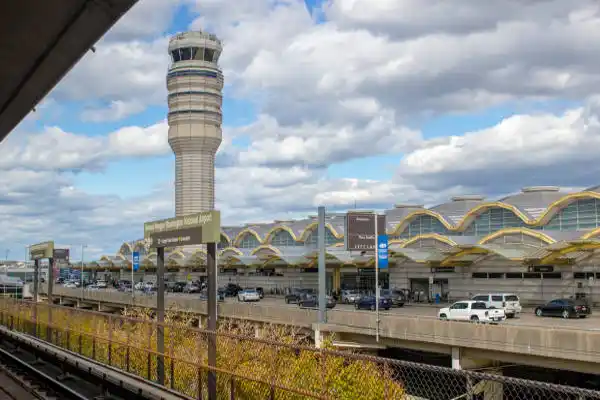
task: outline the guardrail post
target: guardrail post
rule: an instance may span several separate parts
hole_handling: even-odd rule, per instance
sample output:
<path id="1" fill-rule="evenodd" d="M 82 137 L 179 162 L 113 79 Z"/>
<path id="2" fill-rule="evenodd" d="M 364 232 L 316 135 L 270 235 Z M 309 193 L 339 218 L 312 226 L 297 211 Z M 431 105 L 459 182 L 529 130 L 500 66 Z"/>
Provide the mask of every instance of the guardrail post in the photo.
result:
<path id="1" fill-rule="evenodd" d="M 164 247 L 158 247 L 157 250 L 157 327 L 157 380 L 160 385 L 165 385 L 164 354 L 164 315 L 165 309 L 164 286 Z"/>
<path id="2" fill-rule="evenodd" d="M 113 326 L 112 315 L 109 315 L 108 320 L 109 329 L 108 336 L 108 365 L 111 366 L 112 364 L 112 336 Z"/>
<path id="3" fill-rule="evenodd" d="M 208 335 L 208 396 L 209 400 L 217 400 L 217 373 L 215 369 L 217 366 L 217 339 L 216 335 L 217 325 L 217 274 L 216 251 L 216 243 L 207 243 L 207 263 L 208 297 L 207 302 L 208 320 L 207 327 L 209 332 Z"/>
<path id="4" fill-rule="evenodd" d="M 152 362 L 152 325 L 150 322 L 148 325 L 148 343 L 147 364 L 147 379 L 151 381 L 152 374 L 151 370 Z"/>
<path id="5" fill-rule="evenodd" d="M 231 376 L 230 381 L 230 400 L 235 400 L 235 383 L 234 376 Z"/>
<path id="6" fill-rule="evenodd" d="M 198 367 L 198 388 L 197 399 L 199 400 L 203 400 L 203 387 L 202 372 L 202 368 L 200 367 Z"/>

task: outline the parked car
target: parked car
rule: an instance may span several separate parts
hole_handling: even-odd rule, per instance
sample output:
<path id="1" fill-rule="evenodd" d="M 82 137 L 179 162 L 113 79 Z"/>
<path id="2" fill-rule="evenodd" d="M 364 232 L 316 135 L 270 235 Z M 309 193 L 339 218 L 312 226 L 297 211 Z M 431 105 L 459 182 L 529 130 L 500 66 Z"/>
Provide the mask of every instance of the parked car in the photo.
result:
<path id="1" fill-rule="evenodd" d="M 391 302 L 393 307 L 403 307 L 405 303 L 405 301 L 404 294 L 400 291 L 394 290 L 384 289 L 380 291 L 380 296 L 383 297 L 390 299 Z"/>
<path id="2" fill-rule="evenodd" d="M 517 295 L 509 293 L 492 293 L 488 294 L 477 294 L 470 300 L 485 302 L 488 308 L 496 308 L 504 310 L 507 318 L 513 318 L 521 313 L 522 309 L 519 298 Z"/>
<path id="3" fill-rule="evenodd" d="M 128 282 L 124 283 L 121 283 L 117 289 L 118 291 L 123 292 L 130 292 L 132 291 L 131 284 Z"/>
<path id="4" fill-rule="evenodd" d="M 304 308 L 318 308 L 319 305 L 318 296 L 314 295 L 308 295 L 303 298 L 299 300 L 298 303 L 299 307 Z M 326 295 L 326 308 L 333 309 L 336 305 L 336 301 L 332 296 Z"/>
<path id="5" fill-rule="evenodd" d="M 188 283 L 179 281 L 173 283 L 172 291 L 176 293 L 182 293 L 187 284 Z"/>
<path id="6" fill-rule="evenodd" d="M 102 280 L 100 280 L 96 282 L 96 286 L 100 289 L 106 289 L 108 286 L 107 282 Z"/>
<path id="7" fill-rule="evenodd" d="M 67 282 L 65 283 L 64 283 L 63 287 L 66 288 L 77 288 L 77 286 L 72 282 Z"/>
<path id="8" fill-rule="evenodd" d="M 314 290 L 312 289 L 293 289 L 291 293 L 290 293 L 285 296 L 285 300 L 286 304 L 295 303 L 297 303 L 302 299 L 309 295 L 314 295 Z"/>
<path id="9" fill-rule="evenodd" d="M 134 289 L 140 291 L 144 289 L 145 283 L 143 281 L 139 281 L 141 282 L 137 282 L 134 286 Z"/>
<path id="10" fill-rule="evenodd" d="M 359 300 L 361 296 L 359 292 L 354 290 L 343 290 L 341 293 L 341 301 L 346 304 L 352 304 Z"/>
<path id="11" fill-rule="evenodd" d="M 257 287 L 256 290 L 259 294 L 260 298 L 263 299 L 264 297 L 264 289 L 261 287 Z"/>
<path id="12" fill-rule="evenodd" d="M 186 293 L 200 293 L 201 290 L 199 286 L 193 283 L 189 283 L 183 288 L 183 292 Z"/>
<path id="13" fill-rule="evenodd" d="M 239 285 L 232 283 L 230 283 L 225 286 L 225 295 L 228 297 L 233 297 L 237 296 L 239 292 L 243 290 Z"/>
<path id="14" fill-rule="evenodd" d="M 355 309 L 361 309 L 376 310 L 376 296 L 362 296 L 355 304 Z M 389 310 L 392 306 L 392 303 L 390 299 L 383 297 L 379 297 L 379 309 Z"/>
<path id="15" fill-rule="evenodd" d="M 255 302 L 260 301 L 260 296 L 256 289 L 245 289 L 241 291 L 237 294 L 238 301 L 244 302 L 248 302 L 250 301 Z"/>
<path id="16" fill-rule="evenodd" d="M 217 301 L 221 302 L 225 301 L 225 298 L 224 291 L 218 290 L 217 293 Z M 207 291 L 204 290 L 200 292 L 200 300 L 208 301 L 208 296 Z"/>
<path id="17" fill-rule="evenodd" d="M 489 308 L 486 303 L 472 300 L 456 302 L 449 307 L 442 308 L 438 312 L 438 318 L 442 320 L 468 321 L 475 322 L 498 322 L 506 320 L 506 315 L 503 309 Z"/>
<path id="18" fill-rule="evenodd" d="M 544 305 L 540 306 L 535 309 L 535 315 L 539 317 L 546 316 L 559 316 L 566 319 L 575 317 L 576 318 L 585 318 L 591 314 L 591 308 L 584 300 L 562 299 L 555 299 Z"/>

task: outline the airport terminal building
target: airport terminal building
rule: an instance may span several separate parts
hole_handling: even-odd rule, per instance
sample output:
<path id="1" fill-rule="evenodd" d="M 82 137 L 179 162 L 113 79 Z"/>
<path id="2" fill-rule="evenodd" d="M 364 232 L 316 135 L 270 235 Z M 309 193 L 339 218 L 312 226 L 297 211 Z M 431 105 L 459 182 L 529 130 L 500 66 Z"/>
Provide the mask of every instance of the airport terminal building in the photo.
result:
<path id="1" fill-rule="evenodd" d="M 390 266 L 379 275 L 383 286 L 425 293 L 426 297 L 439 295 L 453 300 L 483 292 L 507 292 L 519 294 L 523 303 L 537 303 L 557 297 L 585 297 L 594 302 L 600 302 L 597 280 L 600 276 L 600 252 L 600 187 L 593 187 L 580 192 L 566 192 L 557 187 L 525 187 L 518 193 L 494 201 L 478 196 L 455 197 L 446 203 L 429 208 L 418 205 L 399 204 L 385 211 L 389 246 Z M 231 282 L 250 287 L 262 287 L 267 291 L 298 287 L 317 287 L 317 217 L 313 216 L 300 220 L 277 221 L 222 228 L 218 259 L 220 284 Z M 327 272 L 329 290 L 351 289 L 374 290 L 374 255 L 346 251 L 344 241 L 346 213 L 333 213 L 326 216 Z M 146 253 L 142 240 L 122 244 L 116 255 L 105 257 L 87 267 L 130 279 L 131 254 L 134 250 L 141 253 L 142 265 L 135 279 L 154 279 L 156 253 Z M 187 280 L 205 275 L 206 252 L 202 249 L 173 248 L 167 250 L 165 261 L 169 279 Z"/>

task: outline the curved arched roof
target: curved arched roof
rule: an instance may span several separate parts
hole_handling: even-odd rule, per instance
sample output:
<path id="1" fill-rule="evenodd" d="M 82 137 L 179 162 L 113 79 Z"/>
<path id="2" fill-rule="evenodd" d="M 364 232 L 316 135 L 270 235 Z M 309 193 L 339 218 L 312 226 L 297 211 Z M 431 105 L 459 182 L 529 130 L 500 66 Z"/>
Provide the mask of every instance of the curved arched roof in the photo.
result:
<path id="1" fill-rule="evenodd" d="M 281 223 L 260 227 L 255 225 L 246 227 L 239 231 L 233 241 L 233 246 L 239 246 L 244 237 L 249 234 L 254 236 L 261 245 L 265 244 L 269 244 L 273 236 L 278 232 L 282 230 L 288 232 L 293 239 L 297 241 L 306 241 L 311 233 L 317 228 L 318 222 L 314 220 L 307 221 L 301 225 L 303 229 L 299 229 L 301 224 Z M 324 224 L 334 237 L 340 239 L 344 237 L 343 224 L 341 227 L 339 221 L 332 221 L 331 219 Z"/>
<path id="2" fill-rule="evenodd" d="M 600 193 L 588 191 L 574 193 L 562 194 L 559 196 L 547 196 L 544 201 L 548 201 L 552 198 L 558 198 L 549 204 L 543 204 L 541 199 L 539 203 L 531 203 L 527 208 L 523 204 L 517 205 L 521 201 L 515 201 L 515 197 L 505 198 L 508 201 L 482 202 L 471 208 L 459 218 L 454 216 L 455 223 L 448 216 L 438 212 L 434 208 L 430 209 L 417 210 L 410 213 L 388 233 L 398 235 L 416 218 L 423 215 L 428 215 L 433 217 L 440 221 L 448 231 L 461 232 L 465 231 L 478 215 L 490 209 L 497 208 L 501 208 L 511 211 L 527 225 L 531 227 L 536 227 L 545 225 L 555 215 L 562 209 L 575 201 L 585 199 L 600 199 Z M 531 195 L 537 196 L 538 192 L 525 193 L 518 199 L 524 199 Z"/>

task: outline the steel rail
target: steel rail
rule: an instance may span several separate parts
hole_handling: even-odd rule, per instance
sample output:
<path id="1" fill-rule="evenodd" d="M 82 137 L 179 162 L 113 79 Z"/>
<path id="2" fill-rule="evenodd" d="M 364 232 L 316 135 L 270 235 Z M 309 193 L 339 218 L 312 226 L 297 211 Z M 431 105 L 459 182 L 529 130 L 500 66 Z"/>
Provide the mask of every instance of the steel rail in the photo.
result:
<path id="1" fill-rule="evenodd" d="M 26 390 L 39 399 L 45 399 L 58 396 L 46 396 L 42 395 L 43 389 L 37 389 L 35 385 L 40 382 L 42 388 L 49 388 L 58 395 L 60 399 L 86 400 L 89 398 L 81 394 L 60 382 L 56 379 L 45 373 L 29 363 L 21 359 L 15 355 L 0 347 L 0 361 L 3 368 L 3 372 Z M 25 372 L 28 377 L 34 377 L 32 385 L 27 385 L 26 380 L 20 377 L 12 371 L 14 368 Z"/>

